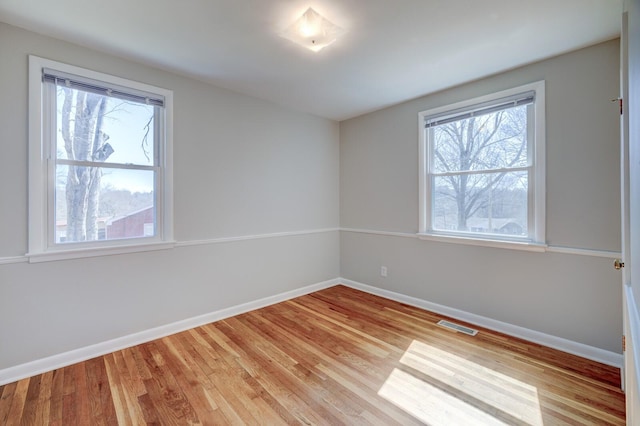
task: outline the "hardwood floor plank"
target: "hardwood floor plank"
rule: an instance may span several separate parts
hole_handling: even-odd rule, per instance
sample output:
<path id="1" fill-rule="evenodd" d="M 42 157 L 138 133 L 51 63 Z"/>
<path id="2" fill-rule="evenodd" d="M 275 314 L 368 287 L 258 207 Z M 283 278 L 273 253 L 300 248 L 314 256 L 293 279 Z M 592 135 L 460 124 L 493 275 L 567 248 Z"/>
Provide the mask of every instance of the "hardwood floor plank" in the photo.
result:
<path id="1" fill-rule="evenodd" d="M 254 372 L 255 376 L 260 377 L 259 372 L 264 370 L 268 366 L 283 366 L 279 371 L 273 371 L 287 387 L 298 395 L 312 396 L 314 402 L 309 406 L 325 420 L 335 424 L 340 418 L 342 422 L 348 422 L 349 418 L 353 424 L 360 411 L 357 406 L 341 407 L 340 402 L 332 400 L 329 390 L 331 384 L 320 378 L 312 371 L 297 361 L 293 363 L 272 362 L 276 358 L 277 350 L 266 342 L 258 344 L 260 335 L 251 328 L 244 325 L 240 320 L 232 319 L 225 321 L 232 328 L 224 333 L 234 339 L 239 339 L 235 342 L 243 347 L 243 351 L 247 356 L 240 359 L 251 366 L 247 372 Z M 348 397 L 343 395 L 344 400 Z"/>
<path id="2" fill-rule="evenodd" d="M 272 326 L 269 330 L 264 332 L 279 346 L 285 348 L 286 351 L 303 351 L 305 356 L 299 358 L 307 360 L 315 365 L 324 364 L 331 365 L 343 374 L 353 380 L 357 381 L 361 387 L 365 387 L 372 391 L 376 388 L 378 382 L 356 370 L 350 369 L 349 366 L 344 364 L 341 359 L 335 358 L 332 350 L 328 348 L 326 344 L 318 345 L 312 340 L 303 338 L 295 331 L 295 322 L 283 321 L 276 315 L 275 316 L 265 312 L 264 317 Z"/>
<path id="3" fill-rule="evenodd" d="M 124 349 L 113 354 L 114 357 L 113 362 L 120 373 L 122 382 L 127 388 L 127 394 L 135 395 L 136 397 L 146 393 L 143 381 L 143 373 L 147 379 L 151 377 L 147 370 L 145 364 L 143 371 L 141 372 L 138 362 L 134 354 L 135 351 L 131 349 Z"/>
<path id="4" fill-rule="evenodd" d="M 32 377 L 32 379 L 29 382 L 28 390 L 26 396 L 25 406 L 22 413 L 21 422 L 24 422 L 28 424 L 35 424 L 36 416 L 37 411 L 39 406 L 37 402 L 39 399 L 41 388 L 41 383 L 43 379 L 43 375 Z"/>
<path id="5" fill-rule="evenodd" d="M 7 416 L 5 425 L 17 425 L 21 424 L 23 414 L 26 402 L 26 397 L 28 392 L 29 386 L 31 379 L 23 379 L 18 382 L 12 397 L 12 402 Z"/>
<path id="6" fill-rule="evenodd" d="M 220 376 L 225 377 L 227 381 L 233 384 L 235 398 L 228 401 L 234 405 L 238 415 L 242 417 L 249 401 L 254 400 L 259 395 L 255 391 L 256 387 L 249 384 L 251 375 L 247 370 L 247 362 L 243 363 L 242 359 L 248 357 L 242 348 L 238 347 L 232 338 L 221 330 L 230 330 L 224 320 L 209 327 L 209 333 L 215 343 L 224 342 L 226 350 L 224 353 L 220 351 L 221 361 L 226 367 L 224 372 L 219 372 L 209 377 L 216 381 L 216 385 L 222 393 L 221 383 L 217 378 Z M 261 407 L 256 407 L 255 412 L 250 412 L 255 419 L 245 421 L 255 424 L 260 421 L 261 416 L 259 411 L 267 411 L 269 415 L 276 412 L 270 408 L 266 409 L 267 404 L 261 404 Z M 251 360 L 246 360 L 253 366 L 255 367 Z M 304 404 L 302 404 L 302 409 L 305 410 Z M 240 410 L 238 404 L 242 404 Z"/>
<path id="7" fill-rule="evenodd" d="M 315 371 L 318 376 L 333 380 L 340 384 L 355 395 L 365 400 L 377 389 L 382 382 L 383 378 L 375 382 L 369 382 L 369 386 L 364 382 L 369 379 L 366 375 L 360 374 L 356 371 L 341 367 L 329 356 L 324 356 L 314 350 L 313 345 L 307 343 L 296 334 L 290 332 L 289 327 L 281 328 L 267 320 L 265 315 L 260 315 L 261 323 L 254 317 L 249 317 L 248 322 L 262 333 L 270 337 L 269 341 L 280 347 L 286 352 L 294 353 L 302 350 L 309 351 L 305 357 L 300 357 L 300 363 L 307 366 L 311 370 Z M 369 404 L 369 410 L 374 412 L 382 424 L 391 424 L 395 421 L 389 415 L 389 411 L 385 412 L 378 410 L 377 406 Z M 323 362 L 339 368 L 339 374 L 333 374 L 333 370 L 324 368 Z M 401 414 L 404 424 L 410 424 L 411 420 Z M 328 386 L 331 382 L 327 381 L 324 386 Z M 362 390 L 369 388 L 369 392 Z M 366 417 L 362 411 L 361 416 Z M 320 356 L 308 356 L 312 354 Z M 282 334 L 277 334 L 278 330 Z"/>
<path id="8" fill-rule="evenodd" d="M 76 378 L 75 386 L 76 385 L 74 394 L 77 423 L 80 424 L 92 424 L 92 407 L 90 401 L 90 394 L 87 383 L 87 373 L 86 369 L 88 365 L 87 361 L 73 365 L 70 368 L 74 369 L 74 374 Z"/>
<path id="9" fill-rule="evenodd" d="M 117 424 L 116 415 L 105 365 L 103 357 L 90 360 L 86 362 L 86 366 L 88 394 L 91 408 L 91 423 L 97 425 L 108 425 Z"/>
<path id="10" fill-rule="evenodd" d="M 142 408 L 138 403 L 138 398 L 146 394 L 146 390 L 133 353 L 137 352 L 137 348 L 130 348 L 111 354 L 113 356 L 105 358 L 105 365 L 110 381 L 112 396 L 117 392 L 117 396 L 114 400 L 114 404 L 119 422 L 122 425 L 120 409 L 124 409 L 127 414 L 126 418 L 134 424 L 139 424 L 143 422 L 144 417 Z M 115 403 L 117 399 L 118 404 Z"/>
<path id="11" fill-rule="evenodd" d="M 0 424 L 6 424 L 10 409 L 13 402 L 13 399 L 18 382 L 13 382 L 2 387 L 2 392 L 0 392 Z"/>
<path id="12" fill-rule="evenodd" d="M 216 381 L 222 377 L 218 373 L 220 369 L 225 367 L 225 364 L 210 345 L 208 339 L 202 337 L 207 334 L 202 326 L 198 329 L 190 330 L 186 334 L 185 338 L 189 338 L 192 348 L 197 350 L 190 352 L 194 355 L 193 360 L 197 367 L 196 373 L 200 378 L 200 383 L 202 383 L 205 389 L 205 395 L 209 401 L 210 405 L 217 407 L 216 413 L 226 420 L 220 424 L 246 424 L 243 420 L 236 412 L 232 404 L 227 401 L 226 396 L 220 391 L 216 385 Z"/>
<path id="13" fill-rule="evenodd" d="M 281 425 L 294 424 L 333 425 L 410 425 L 414 424 L 449 425 L 503 424 L 520 425 L 623 425 L 625 420 L 624 395 L 621 391 L 618 369 L 458 321 L 452 321 L 480 330 L 474 338 L 437 326 L 438 320 L 450 318 L 341 286 L 337 286 L 270 306 L 0 387 L 0 425 L 133 425 L 146 424 Z"/>
<path id="14" fill-rule="evenodd" d="M 118 424 L 127 426 L 135 424 L 142 423 L 144 418 L 141 412 L 132 407 L 137 406 L 130 402 L 129 394 L 134 395 L 134 391 L 129 393 L 125 392 L 125 385 L 123 382 L 122 374 L 118 368 L 115 357 L 123 351 L 114 353 L 110 354 L 104 356 L 105 369 L 110 388 L 110 393 L 112 397 L 112 401 Z M 122 364 L 120 365 L 124 368 Z"/>
<path id="15" fill-rule="evenodd" d="M 50 415 L 49 422 L 50 425 L 61 425 L 62 423 L 63 400 L 64 392 L 64 369 L 62 368 L 53 371 L 53 376 L 52 380 L 49 415 Z"/>
<path id="16" fill-rule="evenodd" d="M 200 420 L 206 419 L 219 424 L 224 421 L 224 417 L 219 413 L 217 404 L 207 395 L 207 391 L 204 382 L 208 382 L 208 378 L 203 374 L 197 375 L 198 366 L 190 359 L 189 353 L 182 346 L 180 337 L 174 335 L 174 338 L 166 338 L 161 341 L 168 351 L 165 360 L 171 371 L 173 371 L 176 382 L 187 399 L 192 405 Z"/>
<path id="17" fill-rule="evenodd" d="M 42 378 L 37 402 L 35 405 L 36 412 L 35 417 L 34 424 L 41 425 L 46 424 L 51 416 L 50 414 L 51 406 L 51 397 L 53 385 L 54 372 L 52 371 L 42 374 Z"/>
<path id="18" fill-rule="evenodd" d="M 139 347 L 141 354 L 144 358 L 152 375 L 151 379 L 144 380 L 145 387 L 154 405 L 155 409 L 159 411 L 162 419 L 166 419 L 170 423 L 198 423 L 198 418 L 190 403 L 176 382 L 175 378 L 166 362 L 164 352 L 160 341 L 155 341 L 144 344 Z"/>

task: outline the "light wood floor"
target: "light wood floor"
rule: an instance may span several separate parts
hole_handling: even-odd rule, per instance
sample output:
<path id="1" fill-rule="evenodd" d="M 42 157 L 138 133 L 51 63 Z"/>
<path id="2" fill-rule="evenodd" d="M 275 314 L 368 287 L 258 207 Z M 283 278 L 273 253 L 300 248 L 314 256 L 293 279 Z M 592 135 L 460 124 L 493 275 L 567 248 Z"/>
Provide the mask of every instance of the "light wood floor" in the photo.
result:
<path id="1" fill-rule="evenodd" d="M 441 316 L 341 286 L 337 286 L 295 299 L 0 387 L 0 425 L 201 424 L 357 424 L 404 425 L 425 423 L 435 425 L 514 424 L 550 425 L 563 424 L 624 424 L 624 401 L 617 369 L 482 329 L 476 337 L 453 332 L 436 325 Z"/>

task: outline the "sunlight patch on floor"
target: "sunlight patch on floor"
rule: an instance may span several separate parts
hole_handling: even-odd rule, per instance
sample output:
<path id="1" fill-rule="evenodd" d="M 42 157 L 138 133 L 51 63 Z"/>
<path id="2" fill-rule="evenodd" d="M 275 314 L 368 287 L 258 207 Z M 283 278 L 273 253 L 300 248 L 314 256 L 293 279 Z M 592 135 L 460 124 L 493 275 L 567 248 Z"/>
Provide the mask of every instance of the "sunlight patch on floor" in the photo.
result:
<path id="1" fill-rule="evenodd" d="M 435 347 L 414 340 L 400 360 L 403 368 L 393 370 L 379 391 L 378 394 L 418 419 L 433 426 L 457 424 L 474 425 L 493 425 L 511 423 L 523 423 L 531 425 L 543 425 L 542 417 L 536 388 L 514 378 Z"/>

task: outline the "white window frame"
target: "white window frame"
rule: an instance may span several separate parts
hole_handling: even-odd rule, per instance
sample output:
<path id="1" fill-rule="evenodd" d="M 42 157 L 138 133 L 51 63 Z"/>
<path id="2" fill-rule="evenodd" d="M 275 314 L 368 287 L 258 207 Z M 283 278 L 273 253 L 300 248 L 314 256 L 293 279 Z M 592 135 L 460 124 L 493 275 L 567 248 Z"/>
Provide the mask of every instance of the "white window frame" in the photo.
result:
<path id="1" fill-rule="evenodd" d="M 38 262 L 118 254 L 174 248 L 173 224 L 173 91 L 55 61 L 29 55 L 29 193 L 28 197 L 29 227 L 29 246 L 27 256 L 30 262 Z M 77 76 L 103 83 L 107 86 L 122 87 L 138 92 L 152 93 L 164 98 L 164 107 L 158 129 L 163 134 L 159 146 L 158 169 L 155 174 L 156 210 L 156 236 L 116 240 L 106 240 L 72 243 L 54 244 L 55 222 L 53 202 L 53 192 L 55 188 L 55 173 L 51 171 L 55 165 L 50 155 L 56 139 L 54 119 L 50 105 L 45 104 L 47 85 L 43 81 L 43 69 Z"/>
<path id="2" fill-rule="evenodd" d="M 419 230 L 417 235 L 421 239 L 444 242 L 535 251 L 546 251 L 545 220 L 546 211 L 545 202 L 545 136 L 546 132 L 545 117 L 545 81 L 539 81 L 449 105 L 435 108 L 420 112 L 418 118 L 419 148 Z M 529 148 L 528 159 L 532 161 L 528 184 L 528 236 L 523 238 L 508 236 L 485 235 L 471 232 L 446 232 L 432 229 L 432 203 L 433 197 L 431 185 L 431 143 L 429 136 L 430 132 L 425 127 L 425 121 L 430 117 L 467 110 L 472 110 L 475 106 L 522 94 L 534 91 L 533 117 L 529 116 L 528 121 L 533 119 L 533 126 L 527 126 L 534 131 L 529 136 Z"/>

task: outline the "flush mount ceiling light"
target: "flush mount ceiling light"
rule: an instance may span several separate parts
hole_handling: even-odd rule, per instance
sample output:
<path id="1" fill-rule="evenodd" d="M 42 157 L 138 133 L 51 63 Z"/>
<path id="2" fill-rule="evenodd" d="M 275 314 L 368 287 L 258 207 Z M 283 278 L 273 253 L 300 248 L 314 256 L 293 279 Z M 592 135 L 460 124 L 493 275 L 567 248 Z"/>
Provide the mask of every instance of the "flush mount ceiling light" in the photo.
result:
<path id="1" fill-rule="evenodd" d="M 344 33 L 343 29 L 329 21 L 310 7 L 307 11 L 286 30 L 280 34 L 283 37 L 315 52 L 317 52 L 334 42 L 340 35 Z"/>

